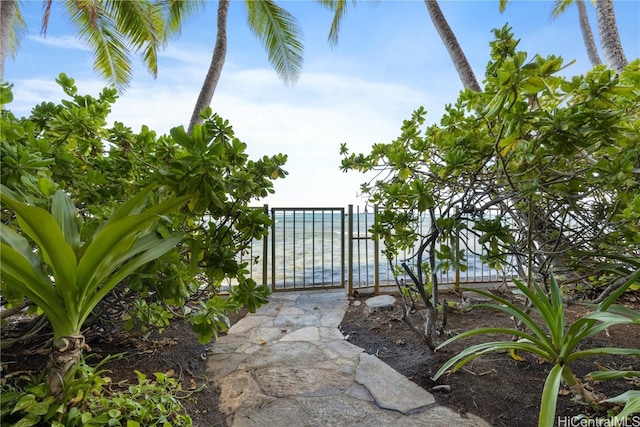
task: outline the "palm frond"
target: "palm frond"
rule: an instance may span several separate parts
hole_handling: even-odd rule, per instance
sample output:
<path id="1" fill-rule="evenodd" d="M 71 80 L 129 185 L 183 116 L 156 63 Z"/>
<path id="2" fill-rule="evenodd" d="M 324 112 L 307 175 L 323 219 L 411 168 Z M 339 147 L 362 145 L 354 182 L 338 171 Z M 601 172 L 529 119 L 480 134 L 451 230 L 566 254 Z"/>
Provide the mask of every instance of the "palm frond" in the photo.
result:
<path id="1" fill-rule="evenodd" d="M 347 6 L 348 0 L 317 0 L 320 4 L 324 6 L 328 9 L 334 12 L 334 16 L 332 22 L 329 33 L 328 38 L 329 43 L 333 46 L 336 46 L 338 43 L 338 37 L 341 23 L 345 16 L 347 11 Z M 352 0 L 355 7 L 356 2 L 355 0 Z"/>
<path id="2" fill-rule="evenodd" d="M 123 35 L 133 51 L 140 52 L 144 63 L 148 70 L 153 76 L 157 78 L 158 50 L 166 44 L 166 35 L 164 25 L 164 12 L 161 4 L 147 0 L 127 1 L 110 0 L 105 2 L 105 11 L 112 18 L 118 32 Z"/>
<path id="3" fill-rule="evenodd" d="M 180 0 L 163 0 L 157 3 L 162 5 L 165 12 L 165 30 L 168 36 L 179 33 L 182 25 L 190 16 L 195 15 L 202 9 L 204 8 L 205 0 L 192 0 L 188 1 Z"/>
<path id="4" fill-rule="evenodd" d="M 130 53 L 122 36 L 118 31 L 117 26 L 110 15 L 103 8 L 103 4 L 91 1 L 67 1 L 65 7 L 71 23 L 77 27 L 80 40 L 86 44 L 94 53 L 94 70 L 112 84 L 120 91 L 126 87 L 132 76 Z"/>
<path id="5" fill-rule="evenodd" d="M 296 82 L 302 69 L 303 56 L 302 32 L 294 16 L 280 7 L 273 0 L 264 0 L 262 1 L 247 1 L 248 24 L 253 33 L 261 40 L 267 52 L 270 61 L 281 79 L 287 84 L 292 84 Z"/>
<path id="6" fill-rule="evenodd" d="M 575 1 L 571 0 L 556 0 L 554 3 L 551 14 L 553 19 L 555 19 L 562 15 L 568 6 L 570 6 Z"/>
<path id="7" fill-rule="evenodd" d="M 6 47 L 6 56 L 12 58 L 16 58 L 20 45 L 20 41 L 27 31 L 27 26 L 18 4 L 18 0 L 9 0 L 13 3 L 9 6 L 9 1 L 3 1 L 3 9 L 13 7 L 14 9 L 8 13 L 3 10 L 2 16 L 3 20 L 2 24 L 3 28 L 6 25 L 8 29 L 2 29 L 3 37 L 7 37 L 8 41 Z M 10 22 L 4 22 L 4 20 L 12 21 Z"/>

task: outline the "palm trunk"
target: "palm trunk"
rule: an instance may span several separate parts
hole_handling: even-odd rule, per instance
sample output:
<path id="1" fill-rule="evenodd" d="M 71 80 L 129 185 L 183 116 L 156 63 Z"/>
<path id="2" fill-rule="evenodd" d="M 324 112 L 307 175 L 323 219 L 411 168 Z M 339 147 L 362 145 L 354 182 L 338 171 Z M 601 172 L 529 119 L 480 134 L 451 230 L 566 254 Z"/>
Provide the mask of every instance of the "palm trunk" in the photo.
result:
<path id="1" fill-rule="evenodd" d="M 481 88 L 466 57 L 459 44 L 456 37 L 445 18 L 439 6 L 437 0 L 425 0 L 426 6 L 434 26 L 448 51 L 464 87 L 473 91 L 480 92 Z"/>
<path id="2" fill-rule="evenodd" d="M 47 369 L 48 375 L 45 383 L 50 387 L 51 392 L 57 402 L 62 402 L 64 393 L 64 379 L 69 370 L 81 359 L 83 349 L 86 347 L 84 335 L 74 335 L 72 336 L 66 336 L 55 339 L 53 344 L 53 348 L 49 356 L 49 360 Z"/>
<path id="3" fill-rule="evenodd" d="M 596 14 L 601 46 L 607 65 L 611 68 L 618 72 L 622 71 L 628 62 L 624 54 L 617 27 L 614 10 L 613 0 L 596 0 Z"/>
<path id="4" fill-rule="evenodd" d="M 218 5 L 217 22 L 217 32 L 216 41 L 210 65 L 198 98 L 189 124 L 188 133 L 191 134 L 193 128 L 196 124 L 200 124 L 204 121 L 200 116 L 201 112 L 210 105 L 218 82 L 222 72 L 227 50 L 227 17 L 229 5 L 229 0 L 220 0 Z"/>
<path id="5" fill-rule="evenodd" d="M 2 0 L 0 3 L 0 83 L 4 82 L 4 69 L 5 63 L 9 50 L 11 33 L 13 28 L 13 24 L 16 14 L 17 0 Z"/>
<path id="6" fill-rule="evenodd" d="M 601 59 L 600 59 L 591 29 L 584 0 L 574 0 L 578 9 L 580 26 L 584 42 L 588 57 L 592 66 L 598 65 L 602 63 Z"/>

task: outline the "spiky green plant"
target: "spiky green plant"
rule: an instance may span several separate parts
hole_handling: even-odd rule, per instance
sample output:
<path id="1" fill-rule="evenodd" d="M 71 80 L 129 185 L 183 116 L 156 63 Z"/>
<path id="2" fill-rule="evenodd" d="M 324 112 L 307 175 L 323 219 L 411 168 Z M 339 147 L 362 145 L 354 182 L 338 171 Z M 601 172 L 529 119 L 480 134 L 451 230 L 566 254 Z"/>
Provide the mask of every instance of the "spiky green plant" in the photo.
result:
<path id="1" fill-rule="evenodd" d="M 520 292 L 528 298 L 534 310 L 540 317 L 542 324 L 538 322 L 523 308 L 505 299 L 486 291 L 473 289 L 467 289 L 489 298 L 497 303 L 478 304 L 473 307 L 485 307 L 500 311 L 522 323 L 526 329 L 490 327 L 476 329 L 464 332 L 449 339 L 438 346 L 436 351 L 454 341 L 471 336 L 490 333 L 499 333 L 517 337 L 518 341 L 508 340 L 487 342 L 470 346 L 446 362 L 435 374 L 434 380 L 450 370 L 454 372 L 477 357 L 490 352 L 509 350 L 529 352 L 553 365 L 546 379 L 542 394 L 538 425 L 542 427 L 554 425 L 555 413 L 559 388 L 562 380 L 569 386 L 573 393 L 587 403 L 597 403 L 596 397 L 584 387 L 571 370 L 571 363 L 578 359 L 601 354 L 640 356 L 640 349 L 607 347 L 579 350 L 579 345 L 587 338 L 617 324 L 634 324 L 640 326 L 640 314 L 614 304 L 621 294 L 632 284 L 640 279 L 640 269 L 628 278 L 624 284 L 595 307 L 595 311 L 585 315 L 567 327 L 561 291 L 553 274 L 550 278 L 550 297 L 540 285 L 534 282 L 531 290 L 525 283 L 515 280 L 514 283 Z"/>
<path id="2" fill-rule="evenodd" d="M 179 234 L 162 237 L 156 233 L 154 225 L 166 215 L 180 208 L 191 196 L 175 197 L 157 205 L 145 208 L 151 187 L 139 193 L 124 204 L 85 241 L 81 242 L 81 220 L 71 199 L 62 191 L 57 191 L 53 197 L 51 212 L 21 202 L 3 185 L 0 197 L 3 208 L 11 209 L 16 215 L 21 234 L 5 224 L 1 225 L 0 267 L 3 293 L 25 296 L 34 302 L 48 318 L 54 333 L 53 346 L 49 362 L 47 382 L 54 397 L 60 400 L 63 394 L 63 379 L 66 373 L 79 359 L 85 346 L 81 329 L 84 322 L 99 302 L 117 285 L 144 264 L 163 255 L 176 246 L 183 236 Z"/>

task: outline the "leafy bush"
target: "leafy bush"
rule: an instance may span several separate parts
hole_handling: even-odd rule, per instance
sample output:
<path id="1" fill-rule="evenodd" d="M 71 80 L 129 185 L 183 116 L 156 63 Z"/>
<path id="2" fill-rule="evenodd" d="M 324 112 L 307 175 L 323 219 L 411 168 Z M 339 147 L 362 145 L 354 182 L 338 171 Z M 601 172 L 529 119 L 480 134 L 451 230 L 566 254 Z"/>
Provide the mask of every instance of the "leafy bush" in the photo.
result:
<path id="1" fill-rule="evenodd" d="M 107 128 L 107 117 L 117 97 L 115 90 L 106 88 L 97 97 L 79 95 L 74 80 L 61 73 L 57 81 L 68 98 L 58 103 L 42 103 L 33 108 L 29 117 L 19 119 L 3 107 L 0 118 L 2 248 L 1 257 L 3 304 L 19 306 L 25 297 L 34 302 L 52 325 L 54 337 L 46 382 L 58 403 L 63 401 L 63 378 L 79 358 L 85 346 L 81 328 L 105 298 L 109 298 L 110 312 L 118 312 L 128 329 L 136 325 L 164 327 L 175 317 L 188 318 L 203 344 L 230 326 L 226 311 L 247 307 L 251 312 L 266 302 L 270 290 L 248 277 L 247 262 L 240 262 L 238 255 L 248 250 L 253 240 L 265 237 L 271 220 L 263 210 L 253 208 L 248 204 L 273 192 L 273 180 L 287 176 L 282 168 L 287 158 L 282 154 L 251 161 L 245 152 L 247 145 L 236 138 L 229 123 L 207 109 L 203 114 L 204 124 L 195 126 L 189 135 L 180 126 L 159 137 L 144 125 L 138 134 L 118 122 Z M 225 279 L 238 283 L 227 300 L 218 293 Z M 1 84 L 0 97 L 5 105 L 11 103 L 11 85 Z"/>
<path id="2" fill-rule="evenodd" d="M 406 262 L 413 284 L 427 307 L 438 304 L 438 272 L 452 268 L 464 269 L 466 254 L 471 251 L 488 266 L 505 269 L 529 282 L 544 279 L 552 269 L 568 288 L 592 285 L 603 297 L 637 270 L 640 257 L 640 184 L 638 177 L 640 152 L 640 59 L 631 63 L 619 74 L 600 65 L 584 75 L 565 77 L 566 64 L 557 56 L 532 56 L 517 50 L 518 43 L 509 28 L 496 29 L 482 92 L 463 91 L 455 103 L 446 106 L 444 115 L 436 124 L 425 126 L 427 111 L 421 106 L 402 124 L 400 135 L 391 142 L 374 144 L 368 154 L 351 153 L 345 144 L 341 148 L 343 171 L 375 172 L 371 181 L 362 184 L 362 191 L 380 211 L 372 234 L 384 242 L 386 254 L 392 264 Z M 456 246 L 456 236 L 462 232 L 483 246 L 480 250 Z M 432 324 L 419 329 L 431 334 Z M 425 290 L 428 285 L 433 287 L 430 296 Z"/>
<path id="3" fill-rule="evenodd" d="M 100 367 L 110 359 L 106 359 L 94 368 L 81 361 L 67 374 L 64 403 L 57 403 L 50 393 L 48 386 L 38 378 L 31 379 L 30 383 L 20 388 L 6 384 L 2 385 L 2 400 L 0 404 L 0 416 L 3 426 L 23 427 L 46 424 L 52 427 L 113 426 L 138 427 L 143 426 L 180 426 L 189 427 L 193 424 L 180 401 L 181 388 L 178 382 L 167 373 L 156 373 L 152 380 L 137 370 L 138 383 L 129 385 L 125 388 L 111 383 L 108 372 Z"/>
<path id="4" fill-rule="evenodd" d="M 144 125 L 137 134 L 120 122 L 107 127 L 107 117 L 117 97 L 115 90 L 106 88 L 96 97 L 80 95 L 72 79 L 61 73 L 57 80 L 67 97 L 58 104 L 48 102 L 35 106 L 28 117 L 18 119 L 9 110 L 3 109 L 0 116 L 0 151 L 2 156 L 1 181 L 20 201 L 48 210 L 57 191 L 62 190 L 73 200 L 84 225 L 80 232 L 80 241 L 87 241 L 101 225 L 110 218 L 119 206 L 152 184 L 157 189 L 148 194 L 149 206 L 159 205 L 170 198 L 190 195 L 189 202 L 176 214 L 159 222 L 155 230 L 158 236 L 166 237 L 176 232 L 185 235 L 179 248 L 145 264 L 117 284 L 117 293 L 109 295 L 112 308 L 120 307 L 129 328 L 140 323 L 164 326 L 173 317 L 189 317 L 203 342 L 226 328 L 221 313 L 206 307 L 221 307 L 225 310 L 237 308 L 247 302 L 251 308 L 263 303 L 270 290 L 264 286 L 257 286 L 248 276 L 248 262 L 238 260 L 238 255 L 249 248 L 252 241 L 266 235 L 271 219 L 262 209 L 254 209 L 250 204 L 273 192 L 273 182 L 288 175 L 282 168 L 287 156 L 280 154 L 251 161 L 246 153 L 247 145 L 237 138 L 228 122 L 208 110 L 203 113 L 204 123 L 195 127 L 189 136 L 182 127 L 173 128 L 169 135 L 159 136 Z M 232 279 L 241 285 L 234 292 L 233 305 L 220 300 L 219 291 L 224 282 Z M 6 205 L 2 209 L 2 222 L 10 228 L 19 229 Z M 11 99 L 11 86 L 3 83 L 0 93 L 7 104 Z M 11 304 L 21 304 L 20 296 L 2 291 Z"/>

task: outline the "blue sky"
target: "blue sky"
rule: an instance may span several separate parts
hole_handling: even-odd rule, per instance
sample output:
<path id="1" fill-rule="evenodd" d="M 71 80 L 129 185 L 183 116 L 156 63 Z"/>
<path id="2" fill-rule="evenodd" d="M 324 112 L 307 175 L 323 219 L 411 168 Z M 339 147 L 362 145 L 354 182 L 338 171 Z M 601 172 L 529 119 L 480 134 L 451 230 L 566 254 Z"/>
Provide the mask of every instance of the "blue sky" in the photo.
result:
<path id="1" fill-rule="evenodd" d="M 438 122 L 446 103 L 454 102 L 462 86 L 448 55 L 432 25 L 423 0 L 350 3 L 341 29 L 339 45 L 333 48 L 326 42 L 332 15 L 314 1 L 282 1 L 278 3 L 297 18 L 304 33 L 305 61 L 299 81 L 292 87 L 284 86 L 273 70 L 261 45 L 246 26 L 246 11 L 241 1 L 232 1 L 229 12 L 227 60 L 211 107 L 233 125 L 237 137 L 247 143 L 252 157 L 282 153 L 289 155 L 287 179 L 276 181 L 276 194 L 265 201 L 272 206 L 342 206 L 365 203 L 358 195 L 358 186 L 366 177 L 355 173 L 345 174 L 339 171 L 339 145 L 344 141 L 355 152 L 367 152 L 371 144 L 389 142 L 397 136 L 402 122 L 419 106 L 426 107 L 430 122 Z M 180 36 L 170 41 L 160 58 L 158 79 L 152 79 L 137 61 L 133 81 L 114 106 L 110 119 L 120 121 L 137 131 L 143 123 L 163 134 L 172 127 L 187 124 L 211 58 L 216 32 L 215 22 L 217 2 L 211 0 L 200 15 L 187 21 Z M 579 30 L 576 6 L 570 6 L 559 19 L 551 19 L 552 1 L 511 1 L 503 14 L 498 13 L 498 1 L 446 1 L 439 3 L 480 81 L 489 58 L 489 43 L 492 39 L 491 29 L 509 23 L 520 42 L 519 48 L 529 53 L 529 57 L 554 54 L 577 62 L 565 72 L 572 75 L 584 73 L 590 68 Z M 5 80 L 14 84 L 14 102 L 9 105 L 16 115 L 27 115 L 32 106 L 43 101 L 58 101 L 65 96 L 53 80 L 62 71 L 74 78 L 81 93 L 97 94 L 105 84 L 92 70 L 92 54 L 75 40 L 73 32 L 55 1 L 46 39 L 40 36 L 42 1 L 20 2 L 29 28 L 16 59 L 6 61 Z M 619 0 L 615 2 L 616 17 L 627 59 L 640 58 L 640 0 Z M 586 2 L 596 39 L 597 33 L 593 6 Z"/>

